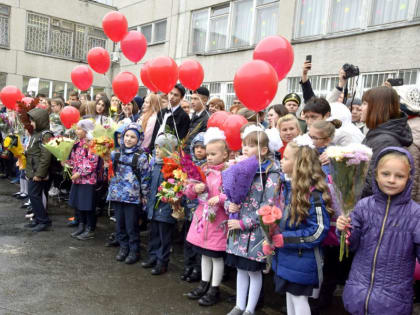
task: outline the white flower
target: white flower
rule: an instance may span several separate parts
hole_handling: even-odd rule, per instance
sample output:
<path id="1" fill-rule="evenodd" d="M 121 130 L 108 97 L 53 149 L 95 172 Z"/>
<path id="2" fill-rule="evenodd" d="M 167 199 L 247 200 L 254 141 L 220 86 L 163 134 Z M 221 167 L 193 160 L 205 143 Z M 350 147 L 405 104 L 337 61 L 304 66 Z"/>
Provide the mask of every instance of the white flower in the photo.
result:
<path id="1" fill-rule="evenodd" d="M 204 145 L 207 145 L 210 141 L 217 140 L 226 140 L 226 137 L 223 131 L 216 127 L 211 127 L 209 128 L 208 128 L 204 135 Z"/>
<path id="2" fill-rule="evenodd" d="M 311 149 L 315 149 L 315 147 L 311 138 L 307 136 L 303 135 L 302 136 L 298 136 L 292 140 L 300 147 L 303 146 L 307 146 L 311 148 Z"/>
<path id="3" fill-rule="evenodd" d="M 283 143 L 280 137 L 280 134 L 277 128 L 273 128 L 265 130 L 266 135 L 267 134 L 269 141 L 269 150 L 274 153 L 275 152 L 277 152 L 281 148 L 283 147 Z"/>

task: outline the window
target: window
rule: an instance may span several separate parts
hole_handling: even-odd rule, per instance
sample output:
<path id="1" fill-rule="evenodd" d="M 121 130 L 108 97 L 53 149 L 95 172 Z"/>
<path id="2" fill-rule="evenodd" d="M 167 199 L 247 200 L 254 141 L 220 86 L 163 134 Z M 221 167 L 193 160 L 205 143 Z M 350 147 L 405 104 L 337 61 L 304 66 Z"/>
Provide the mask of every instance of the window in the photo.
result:
<path id="1" fill-rule="evenodd" d="M 66 87 L 65 86 L 65 82 L 54 81 L 53 83 L 53 87 L 52 96 L 54 98 L 60 96 L 64 98 L 65 94 Z"/>
<path id="2" fill-rule="evenodd" d="M 320 97 L 326 97 L 330 91 L 334 89 L 338 82 L 338 76 L 323 76 L 317 75 L 315 76 L 309 76 L 313 90 L 316 95 Z M 289 77 L 287 83 L 288 92 L 294 92 L 298 94 L 303 98 L 302 91 L 300 84 L 301 77 Z"/>
<path id="3" fill-rule="evenodd" d="M 225 108 L 226 111 L 230 111 L 229 110 L 232 105 L 234 100 L 235 100 L 236 96 L 234 89 L 234 87 L 233 83 L 227 83 L 227 91 L 225 105 L 226 105 Z"/>
<path id="4" fill-rule="evenodd" d="M 9 23 L 10 11 L 10 7 L 4 5 L 0 5 L 0 46 L 8 47 L 9 45 Z"/>
<path id="5" fill-rule="evenodd" d="M 278 20 L 279 0 L 236 0 L 223 5 L 192 12 L 191 25 L 190 52 L 195 53 L 212 52 L 230 49 L 235 49 L 243 47 L 249 47 L 257 43 L 265 37 L 277 34 L 278 26 Z"/>
<path id="6" fill-rule="evenodd" d="M 361 25 L 361 12 L 362 0 L 341 0 L 339 1 L 332 1 L 332 19 L 330 27 L 331 32 L 337 32 L 349 30 L 359 28 Z"/>
<path id="7" fill-rule="evenodd" d="M 327 1 L 323 0 L 302 0 L 299 2 L 300 8 L 298 18 L 298 29 L 296 34 L 298 38 L 323 34 L 323 29 L 326 25 L 327 5 Z"/>
<path id="8" fill-rule="evenodd" d="M 146 39 L 148 44 L 152 44 L 159 43 L 166 41 L 166 35 L 167 19 L 151 23 L 137 27 L 138 30 L 144 35 Z"/>
<path id="9" fill-rule="evenodd" d="M 106 44 L 106 37 L 102 30 L 79 24 L 33 13 L 28 13 L 27 18 L 26 40 L 25 49 L 28 51 L 32 51 L 65 58 L 85 61 L 87 52 L 90 49 L 97 46 L 105 48 Z"/>
<path id="10" fill-rule="evenodd" d="M 407 18 L 408 8 L 408 4 L 409 0 L 374 0 L 372 16 L 372 25 L 376 25 L 388 23 L 405 20 Z"/>

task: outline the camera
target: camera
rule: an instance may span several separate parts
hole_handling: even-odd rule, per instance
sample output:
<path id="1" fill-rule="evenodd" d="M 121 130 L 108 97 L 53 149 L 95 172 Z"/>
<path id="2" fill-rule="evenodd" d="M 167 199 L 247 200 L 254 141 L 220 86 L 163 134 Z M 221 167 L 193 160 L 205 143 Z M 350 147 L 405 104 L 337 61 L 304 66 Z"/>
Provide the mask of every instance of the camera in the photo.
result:
<path id="1" fill-rule="evenodd" d="M 357 66 L 350 64 L 347 63 L 343 65 L 342 68 L 345 72 L 346 73 L 345 78 L 346 79 L 348 79 L 359 75 L 360 74 L 359 69 Z"/>

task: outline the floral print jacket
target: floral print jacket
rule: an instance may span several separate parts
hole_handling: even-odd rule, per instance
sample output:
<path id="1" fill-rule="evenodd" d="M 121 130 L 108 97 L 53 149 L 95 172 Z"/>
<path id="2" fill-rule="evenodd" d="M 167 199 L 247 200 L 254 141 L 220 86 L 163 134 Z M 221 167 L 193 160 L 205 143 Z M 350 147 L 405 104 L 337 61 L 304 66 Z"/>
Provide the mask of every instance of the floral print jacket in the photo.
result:
<path id="1" fill-rule="evenodd" d="M 242 204 L 240 210 L 240 221 L 241 229 L 233 231 L 229 235 L 226 252 L 238 256 L 248 259 L 260 262 L 265 262 L 264 255 L 262 249 L 262 245 L 264 240 L 264 236 L 260 226 L 259 218 L 256 211 L 264 205 L 277 203 L 280 174 L 280 167 L 277 161 L 266 160 L 261 166 L 261 174 L 258 170 L 255 176 L 248 195 Z M 225 202 L 225 207 L 227 210 L 230 202 Z M 266 185 L 261 185 L 261 176 L 262 174 L 262 181 Z"/>
<path id="2" fill-rule="evenodd" d="M 68 165 L 72 167 L 72 175 L 78 172 L 81 176 L 72 183 L 76 184 L 88 184 L 92 185 L 96 184 L 97 180 L 97 174 L 98 156 L 94 155 L 89 152 L 88 144 L 88 140 L 86 138 L 76 141 L 72 151 L 69 158 L 66 162 Z"/>

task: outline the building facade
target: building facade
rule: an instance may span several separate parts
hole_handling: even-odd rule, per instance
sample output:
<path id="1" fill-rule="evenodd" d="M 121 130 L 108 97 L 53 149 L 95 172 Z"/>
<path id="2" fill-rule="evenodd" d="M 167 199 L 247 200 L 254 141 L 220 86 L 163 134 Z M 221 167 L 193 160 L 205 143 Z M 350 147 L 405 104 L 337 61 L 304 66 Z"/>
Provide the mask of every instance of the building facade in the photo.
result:
<path id="1" fill-rule="evenodd" d="M 171 56 L 179 65 L 184 59 L 197 59 L 203 66 L 205 73 L 204 81 L 213 96 L 221 97 L 229 107 L 235 96 L 232 82 L 236 71 L 244 63 L 251 60 L 254 47 L 263 37 L 279 34 L 289 39 L 294 47 L 295 61 L 288 77 L 281 82 L 274 102 L 279 102 L 288 91 L 300 92 L 299 80 L 306 55 L 312 55 L 313 65 L 310 75 L 315 92 L 319 95 L 326 95 L 337 83 L 339 70 L 344 63 L 358 65 L 361 75 L 350 82 L 350 88 L 360 96 L 365 89 L 381 85 L 388 77 L 404 78 L 404 84 L 420 84 L 420 0 L 207 0 L 54 0 L 52 5 L 48 0 L 1 0 L 0 5 L 0 59 L 0 85 L 14 84 L 25 89 L 28 79 L 34 77 L 40 77 L 40 91 L 52 96 L 55 92 L 66 96 L 73 87 L 70 80 L 70 73 L 75 65 L 85 62 L 86 51 L 95 46 L 106 47 L 112 54 L 113 63 L 107 77 L 95 74 L 93 92 L 105 89 L 110 93 L 110 81 L 119 71 L 130 71 L 138 77 L 142 63 L 158 56 Z M 106 38 L 101 30 L 102 17 L 111 10 L 118 10 L 127 17 L 129 29 L 141 30 L 148 42 L 148 50 L 140 64 L 134 64 L 126 59 L 118 47 Z M 139 94 L 144 96 L 147 90 L 140 86 Z"/>

